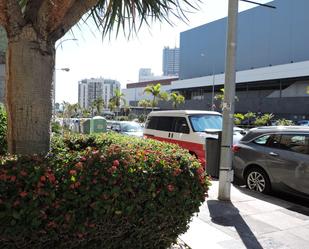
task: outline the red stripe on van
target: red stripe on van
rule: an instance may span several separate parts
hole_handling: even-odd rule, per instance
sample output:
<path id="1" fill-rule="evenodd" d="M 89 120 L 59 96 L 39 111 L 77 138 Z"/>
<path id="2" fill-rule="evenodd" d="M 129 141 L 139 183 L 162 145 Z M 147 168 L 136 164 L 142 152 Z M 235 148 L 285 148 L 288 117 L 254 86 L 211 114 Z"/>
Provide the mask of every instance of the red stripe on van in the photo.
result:
<path id="1" fill-rule="evenodd" d="M 154 139 L 160 141 L 172 143 L 177 144 L 181 147 L 190 151 L 191 152 L 195 153 L 197 157 L 203 166 L 205 166 L 206 162 L 205 156 L 205 152 L 203 149 L 203 145 L 201 144 L 184 141 L 177 140 L 173 139 L 167 138 L 158 137 L 153 135 L 148 134 L 144 134 L 145 137 L 148 138 Z"/>

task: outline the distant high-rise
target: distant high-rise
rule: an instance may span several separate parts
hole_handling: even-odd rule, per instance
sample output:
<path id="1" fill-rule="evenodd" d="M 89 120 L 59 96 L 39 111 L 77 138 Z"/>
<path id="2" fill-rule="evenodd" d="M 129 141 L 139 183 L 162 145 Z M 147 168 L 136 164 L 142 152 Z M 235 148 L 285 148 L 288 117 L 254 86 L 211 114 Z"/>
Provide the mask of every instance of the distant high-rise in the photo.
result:
<path id="1" fill-rule="evenodd" d="M 178 76 L 179 72 L 179 48 L 176 48 L 176 47 L 172 49 L 168 47 L 164 47 L 163 52 L 163 75 L 168 76 Z"/>
<path id="2" fill-rule="evenodd" d="M 151 69 L 149 68 L 140 68 L 139 71 L 139 82 L 146 81 L 153 77 L 154 75 L 151 71 Z"/>
<path id="3" fill-rule="evenodd" d="M 95 100 L 101 97 L 104 101 L 106 107 L 110 99 L 114 96 L 114 92 L 116 89 L 120 89 L 120 84 L 118 81 L 110 79 L 98 78 L 92 78 L 90 79 L 86 79 L 79 81 L 78 96 L 78 101 L 79 105 L 83 108 L 89 108 L 94 100 Z"/>

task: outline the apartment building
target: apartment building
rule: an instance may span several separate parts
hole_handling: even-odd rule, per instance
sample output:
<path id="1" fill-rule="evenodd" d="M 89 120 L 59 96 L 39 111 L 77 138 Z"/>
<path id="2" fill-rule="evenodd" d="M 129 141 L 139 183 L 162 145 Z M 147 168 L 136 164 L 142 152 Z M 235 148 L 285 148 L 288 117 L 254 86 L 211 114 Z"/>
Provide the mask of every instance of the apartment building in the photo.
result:
<path id="1" fill-rule="evenodd" d="M 78 89 L 78 101 L 79 105 L 83 108 L 89 108 L 94 100 L 101 98 L 103 99 L 106 106 L 111 98 L 114 96 L 114 93 L 116 89 L 120 89 L 120 82 L 116 81 L 116 80 L 100 78 L 93 78 L 89 79 L 84 79 L 80 81 L 79 80 Z"/>

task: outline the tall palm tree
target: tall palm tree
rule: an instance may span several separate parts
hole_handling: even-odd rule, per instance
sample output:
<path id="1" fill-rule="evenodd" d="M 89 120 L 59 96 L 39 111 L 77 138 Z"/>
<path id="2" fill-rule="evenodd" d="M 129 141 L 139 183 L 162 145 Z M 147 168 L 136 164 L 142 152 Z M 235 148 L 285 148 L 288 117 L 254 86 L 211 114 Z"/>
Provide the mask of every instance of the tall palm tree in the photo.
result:
<path id="1" fill-rule="evenodd" d="M 52 113 L 52 83 L 55 61 L 55 43 L 60 39 L 76 24 L 81 20 L 85 22 L 92 17 L 105 36 L 115 30 L 117 35 L 121 29 L 128 31 L 129 36 L 136 31 L 142 23 L 146 23 L 150 20 L 169 20 L 169 16 L 183 17 L 184 8 L 192 6 L 189 0 L 176 1 L 170 0 L 154 0 L 144 1 L 138 0 L 126 1 L 104 0 L 7 0 L 0 0 L 0 26 L 4 26 L 8 39 L 8 46 L 6 60 L 7 75 L 6 80 L 6 99 L 8 118 L 8 148 L 10 153 L 26 154 L 39 153 L 47 153 L 50 147 L 50 124 Z"/>
<path id="2" fill-rule="evenodd" d="M 170 99 L 172 102 L 174 110 L 175 109 L 177 109 L 177 105 L 180 104 L 184 103 L 185 101 L 185 97 L 179 93 L 177 92 L 172 92 L 170 95 Z"/>
<path id="3" fill-rule="evenodd" d="M 162 99 L 163 100 L 168 100 L 168 95 L 167 93 L 162 91 L 160 82 L 159 84 L 153 85 L 154 84 L 149 85 L 144 89 L 144 93 L 152 95 L 152 97 L 153 97 L 151 102 L 152 106 L 152 110 L 157 106 L 158 102 L 158 100 Z"/>
<path id="4" fill-rule="evenodd" d="M 114 102 L 111 100 L 110 100 L 108 104 L 108 107 L 112 113 L 113 112 L 116 110 L 116 106 Z"/>
<path id="5" fill-rule="evenodd" d="M 96 110 L 97 115 L 101 115 L 103 110 L 104 105 L 104 101 L 102 97 L 100 97 L 96 99 L 92 102 L 91 106 L 92 105 Z"/>
<path id="6" fill-rule="evenodd" d="M 118 112 L 122 102 L 123 105 L 127 104 L 126 103 L 126 101 L 124 97 L 125 96 L 124 93 L 121 93 L 120 89 L 115 89 L 114 94 L 114 96 L 109 100 L 114 103 L 117 108 L 117 110 Z"/>

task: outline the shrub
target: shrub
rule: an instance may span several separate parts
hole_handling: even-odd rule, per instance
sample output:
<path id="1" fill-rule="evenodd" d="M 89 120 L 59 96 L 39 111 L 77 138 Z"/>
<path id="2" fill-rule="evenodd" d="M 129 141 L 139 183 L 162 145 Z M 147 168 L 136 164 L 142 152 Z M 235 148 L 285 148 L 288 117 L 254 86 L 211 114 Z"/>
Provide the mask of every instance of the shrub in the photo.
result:
<path id="1" fill-rule="evenodd" d="M 7 118 L 5 110 L 1 103 L 0 104 L 0 155 L 3 154 L 5 154 L 7 150 L 7 142 L 6 138 L 7 128 Z"/>
<path id="2" fill-rule="evenodd" d="M 296 124 L 291 120 L 289 120 L 282 118 L 284 119 L 280 119 L 275 122 L 276 125 L 279 126 L 292 126 Z"/>
<path id="3" fill-rule="evenodd" d="M 53 122 L 52 121 L 51 126 L 52 132 L 57 134 L 61 134 L 62 130 L 62 128 L 59 122 L 57 121 Z"/>
<path id="4" fill-rule="evenodd" d="M 128 116 L 128 120 L 130 121 L 136 119 L 137 117 L 138 116 L 134 113 L 130 113 Z"/>
<path id="5" fill-rule="evenodd" d="M 0 243 L 2 248 L 107 248 L 111 249 L 132 248 L 151 249 L 166 248 L 175 241 L 178 235 L 186 231 L 188 222 L 204 200 L 208 189 L 209 181 L 197 160 L 186 151 L 174 145 L 162 143 L 156 141 L 130 138 L 116 134 L 105 134 L 98 136 L 72 136 L 63 138 L 55 137 L 52 144 L 53 148 L 50 154 L 46 157 L 35 156 L 29 157 L 0 157 Z"/>

